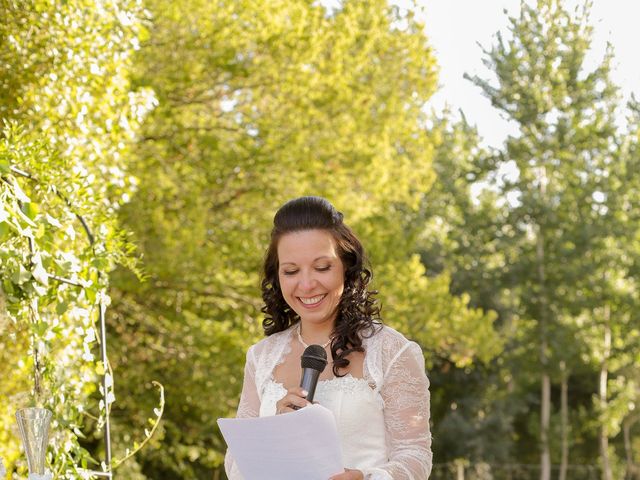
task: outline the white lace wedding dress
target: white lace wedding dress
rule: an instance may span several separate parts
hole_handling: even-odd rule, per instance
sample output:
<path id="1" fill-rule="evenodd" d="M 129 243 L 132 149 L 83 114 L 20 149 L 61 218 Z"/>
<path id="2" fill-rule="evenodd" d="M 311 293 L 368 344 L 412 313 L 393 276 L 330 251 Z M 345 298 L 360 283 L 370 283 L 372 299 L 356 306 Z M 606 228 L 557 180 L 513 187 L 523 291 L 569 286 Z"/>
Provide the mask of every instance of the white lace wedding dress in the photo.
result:
<path id="1" fill-rule="evenodd" d="M 432 467 L 431 438 L 429 427 L 429 382 L 424 371 L 424 359 L 420 347 L 389 327 L 385 327 L 370 338 L 363 340 L 365 354 L 363 379 L 348 375 L 318 382 L 314 400 L 332 411 L 336 418 L 345 467 L 363 471 L 366 480 L 426 480 Z M 237 414 L 238 418 L 275 415 L 277 402 L 287 393 L 285 387 L 273 379 L 273 370 L 289 354 L 292 336 L 296 330 L 295 326 L 285 331 L 269 336 L 250 348 L 247 355 L 243 388 Z M 242 476 L 228 453 L 224 466 L 230 480 L 242 480 Z"/>

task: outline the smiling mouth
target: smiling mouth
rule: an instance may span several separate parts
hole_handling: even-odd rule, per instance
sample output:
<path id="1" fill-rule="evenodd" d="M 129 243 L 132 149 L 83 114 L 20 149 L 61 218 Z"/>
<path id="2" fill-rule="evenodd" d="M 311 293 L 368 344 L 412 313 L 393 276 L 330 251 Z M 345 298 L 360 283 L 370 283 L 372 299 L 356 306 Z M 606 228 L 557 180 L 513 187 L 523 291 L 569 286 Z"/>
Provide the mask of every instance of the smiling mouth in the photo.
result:
<path id="1" fill-rule="evenodd" d="M 326 294 L 322 294 L 312 297 L 297 297 L 300 301 L 302 303 L 306 306 L 313 306 L 321 302 L 326 296 Z"/>

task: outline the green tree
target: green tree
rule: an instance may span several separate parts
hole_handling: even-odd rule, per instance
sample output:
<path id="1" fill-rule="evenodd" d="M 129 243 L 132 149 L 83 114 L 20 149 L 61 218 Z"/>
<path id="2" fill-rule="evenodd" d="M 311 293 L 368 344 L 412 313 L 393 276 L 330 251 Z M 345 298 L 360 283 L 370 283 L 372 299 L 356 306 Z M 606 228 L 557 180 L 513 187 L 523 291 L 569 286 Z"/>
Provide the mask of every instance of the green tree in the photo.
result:
<path id="1" fill-rule="evenodd" d="M 417 255 L 419 208 L 434 179 L 431 167 L 432 145 L 424 133 L 426 118 L 422 110 L 435 85 L 435 65 L 422 28 L 411 12 L 404 13 L 383 1 L 345 2 L 334 12 L 312 2 L 190 2 L 183 4 L 154 0 L 148 4 L 153 20 L 137 58 L 136 86 L 155 91 L 159 104 L 143 127 L 130 173 L 141 180 L 132 201 L 120 210 L 121 221 L 133 231 L 144 261 L 147 281 L 141 284 L 129 274 L 119 273 L 115 285 L 117 369 L 127 378 L 119 383 L 127 398 L 117 404 L 121 436 L 143 420 L 136 417 L 136 405 L 148 398 L 141 378 L 147 372 L 159 375 L 166 387 L 168 401 L 162 451 L 146 451 L 139 459 L 143 473 L 153 478 L 167 475 L 206 478 L 221 462 L 225 446 L 214 427 L 216 417 L 233 414 L 237 401 L 245 349 L 261 336 L 258 274 L 274 211 L 287 199 L 302 194 L 324 195 L 343 211 L 369 249 L 387 322 L 402 329 L 422 344 L 430 359 L 437 354 L 468 365 L 476 355 L 488 358 L 495 352 L 491 317 L 468 307 L 468 299 L 450 296 L 448 276 L 429 278 Z"/>
<path id="2" fill-rule="evenodd" d="M 496 108 L 519 127 L 519 134 L 508 139 L 496 165 L 512 164 L 518 170 L 515 178 L 496 183 L 500 195 L 510 206 L 502 228 L 511 232 L 500 247 L 508 254 L 502 284 L 516 293 L 518 300 L 514 306 L 517 316 L 528 322 L 529 330 L 522 340 L 537 345 L 540 381 L 540 417 L 541 479 L 550 479 L 551 451 L 551 386 L 569 372 L 580 367 L 579 353 L 588 348 L 584 337 L 576 339 L 574 333 L 579 328 L 581 313 L 600 325 L 611 319 L 606 312 L 613 298 L 596 294 L 604 285 L 598 276 L 602 264 L 612 265 L 598 258 L 614 258 L 607 240 L 609 236 L 604 193 L 616 144 L 615 112 L 618 105 L 617 92 L 609 77 L 612 54 L 610 50 L 594 71 L 585 71 L 584 61 L 591 44 L 592 29 L 588 22 L 588 4 L 571 15 L 558 0 L 540 0 L 533 6 L 522 2 L 519 17 L 510 17 L 509 38 L 498 35 L 498 43 L 485 52 L 485 64 L 497 75 L 497 83 L 477 77 L 472 78 Z M 606 448 L 601 448 L 604 472 L 608 472 Z M 592 291 L 591 302 L 584 299 Z"/>
<path id="3" fill-rule="evenodd" d="M 451 277 L 450 289 L 453 294 L 467 296 L 472 307 L 498 313 L 499 317 L 496 323 L 499 339 L 484 337 L 498 358 L 480 357 L 486 362 L 457 366 L 446 357 L 438 357 L 431 375 L 433 394 L 434 437 L 439 439 L 434 445 L 434 453 L 441 463 L 462 459 L 475 462 L 506 463 L 513 461 L 515 429 L 514 420 L 527 406 L 512 387 L 515 379 L 509 370 L 509 350 L 517 340 L 516 331 L 509 316 L 511 294 L 496 287 L 499 283 L 500 266 L 505 264 L 505 254 L 500 250 L 502 231 L 495 232 L 505 212 L 494 192 L 486 190 L 478 195 L 476 185 L 489 181 L 495 165 L 490 152 L 483 148 L 476 128 L 469 125 L 460 111 L 461 120 L 455 121 L 451 112 L 445 111 L 441 118 L 435 120 L 429 134 L 435 147 L 433 165 L 437 178 L 421 207 L 423 229 L 419 241 L 422 261 L 431 276 L 439 276 L 444 272 Z M 470 334 L 484 336 L 479 323 L 476 331 L 470 330 Z"/>
<path id="4" fill-rule="evenodd" d="M 634 442 L 638 444 L 638 402 L 640 398 L 638 360 L 640 356 L 640 331 L 636 312 L 639 300 L 638 295 L 637 271 L 640 233 L 639 229 L 640 221 L 634 207 L 638 200 L 640 149 L 640 106 L 634 97 L 628 104 L 627 128 L 616 158 L 616 168 L 611 171 L 611 180 L 606 203 L 612 226 L 610 243 L 618 254 L 616 265 L 612 268 L 611 263 L 603 265 L 603 269 L 609 276 L 612 290 L 618 294 L 618 315 L 610 327 L 611 341 L 611 358 L 608 363 L 610 377 L 606 379 L 609 396 L 607 407 L 602 413 L 607 426 L 607 432 L 612 439 L 622 433 L 625 462 L 625 478 L 631 479 L 637 477 L 639 472 L 634 455 Z M 619 271 L 623 266 L 621 277 L 611 279 L 611 272 Z"/>

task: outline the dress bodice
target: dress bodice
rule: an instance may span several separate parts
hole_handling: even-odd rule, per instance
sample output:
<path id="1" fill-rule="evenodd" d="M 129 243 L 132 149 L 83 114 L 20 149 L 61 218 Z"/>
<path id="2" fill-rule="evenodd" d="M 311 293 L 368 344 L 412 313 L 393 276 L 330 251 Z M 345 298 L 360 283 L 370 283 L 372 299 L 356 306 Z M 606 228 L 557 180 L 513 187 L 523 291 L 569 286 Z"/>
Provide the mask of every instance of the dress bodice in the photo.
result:
<path id="1" fill-rule="evenodd" d="M 335 416 L 346 468 L 355 468 L 362 471 L 366 480 L 424 480 L 428 478 L 432 465 L 431 442 L 429 423 L 429 381 L 425 374 L 423 353 L 419 346 L 391 328 L 384 326 L 370 336 L 364 336 L 362 345 L 364 349 L 363 378 L 348 376 L 318 381 L 314 400 L 330 410 Z M 287 393 L 284 386 L 274 380 L 273 372 L 290 351 L 295 326 L 284 331 L 273 334 L 254 345 L 248 350 L 242 392 L 237 413 L 238 418 L 275 415 L 275 403 Z M 230 455 L 226 456 L 225 463 L 227 474 L 231 480 L 239 480 L 243 478 Z"/>
<path id="2" fill-rule="evenodd" d="M 327 408 L 334 414 L 343 455 L 343 463 L 347 468 L 361 469 L 386 462 L 388 458 L 386 448 L 383 403 L 380 393 L 375 391 L 371 382 L 364 379 L 347 376 L 318 381 L 314 401 Z M 276 411 L 276 402 L 282 398 L 287 392 L 281 383 L 270 380 L 265 384 L 260 407 L 260 416 L 274 415 Z"/>

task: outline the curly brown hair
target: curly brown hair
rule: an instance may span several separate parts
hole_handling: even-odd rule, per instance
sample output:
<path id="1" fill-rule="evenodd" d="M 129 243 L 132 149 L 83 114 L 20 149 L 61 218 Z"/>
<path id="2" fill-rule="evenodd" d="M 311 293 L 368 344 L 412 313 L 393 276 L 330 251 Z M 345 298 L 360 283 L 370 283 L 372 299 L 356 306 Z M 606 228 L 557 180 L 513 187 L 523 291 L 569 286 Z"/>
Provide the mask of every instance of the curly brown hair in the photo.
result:
<path id="1" fill-rule="evenodd" d="M 372 274 L 362 244 L 351 229 L 343 221 L 343 215 L 335 209 L 329 201 L 321 197 L 307 196 L 291 200 L 282 206 L 276 213 L 269 246 L 265 254 L 263 276 L 261 286 L 264 305 L 261 310 L 265 315 L 262 325 L 266 336 L 283 331 L 300 321 L 299 315 L 286 303 L 280 288 L 278 276 L 279 262 L 277 252 L 278 242 L 283 235 L 292 232 L 317 229 L 328 231 L 335 240 L 338 254 L 345 268 L 344 290 L 340 300 L 334 330 L 331 336 L 331 349 L 334 375 L 340 376 L 339 369 L 347 367 L 350 363 L 347 357 L 352 351 L 363 352 L 362 340 L 371 336 L 382 326 L 379 303 L 375 297 L 378 292 L 367 288 L 372 278 Z"/>

